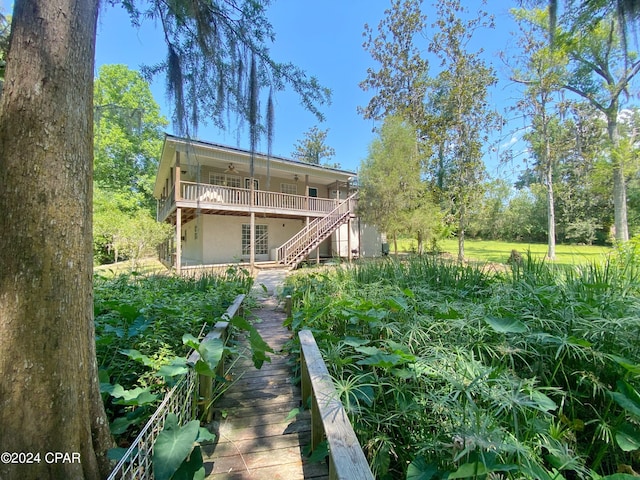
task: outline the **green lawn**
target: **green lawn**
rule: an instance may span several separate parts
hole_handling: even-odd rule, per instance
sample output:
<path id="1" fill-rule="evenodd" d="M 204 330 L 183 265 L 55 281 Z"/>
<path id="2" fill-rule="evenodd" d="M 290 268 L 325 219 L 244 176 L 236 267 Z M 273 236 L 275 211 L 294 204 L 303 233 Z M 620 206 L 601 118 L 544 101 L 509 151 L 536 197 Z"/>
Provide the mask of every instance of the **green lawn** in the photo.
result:
<path id="1" fill-rule="evenodd" d="M 535 258 L 544 258 L 547 252 L 547 244 L 541 244 L 497 241 L 465 240 L 465 257 L 469 260 L 484 261 L 489 262 L 506 263 L 513 248 L 524 255 L 529 251 Z M 558 245 L 556 247 L 556 259 L 553 264 L 564 265 L 571 265 L 595 262 L 602 260 L 604 256 L 612 251 L 611 247 L 576 245 Z M 417 241 L 413 239 L 400 239 L 398 243 L 399 252 L 410 252 L 417 250 Z M 441 242 L 440 246 L 444 252 L 457 256 L 458 248 L 457 239 L 449 239 Z M 391 254 L 394 246 L 390 244 Z"/>
<path id="2" fill-rule="evenodd" d="M 114 277 L 121 274 L 126 274 L 130 273 L 134 270 L 141 274 L 160 274 L 165 273 L 169 270 L 156 258 L 146 258 L 140 260 L 138 263 L 137 268 L 134 269 L 131 261 L 124 261 L 113 264 L 98 265 L 94 267 L 94 273 L 99 273 L 104 276 L 109 277 Z"/>

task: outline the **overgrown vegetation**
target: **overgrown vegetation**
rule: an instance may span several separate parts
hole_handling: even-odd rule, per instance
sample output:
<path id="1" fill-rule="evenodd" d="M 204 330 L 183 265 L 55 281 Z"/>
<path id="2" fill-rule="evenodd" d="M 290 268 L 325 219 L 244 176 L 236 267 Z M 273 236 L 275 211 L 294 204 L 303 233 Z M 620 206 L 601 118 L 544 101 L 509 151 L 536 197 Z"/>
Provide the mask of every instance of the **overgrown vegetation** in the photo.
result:
<path id="1" fill-rule="evenodd" d="M 96 346 L 102 394 L 112 432 L 121 447 L 128 446 L 138 428 L 144 424 L 166 392 L 188 368 L 186 358 L 191 348 L 199 348 L 198 338 L 214 325 L 239 293 L 248 293 L 253 280 L 246 270 L 231 268 L 223 274 L 189 278 L 164 275 L 144 276 L 134 274 L 111 277 L 96 275 L 94 282 L 95 301 Z M 244 329 L 251 328 L 245 320 L 237 324 Z M 216 345 L 216 354 L 221 352 L 223 345 Z"/>
<path id="2" fill-rule="evenodd" d="M 443 261 L 431 256 L 411 257 L 400 262 L 392 258 L 332 271 L 306 273 L 290 277 L 288 285 L 294 298 L 293 330 L 312 329 L 377 479 L 434 479 L 449 478 L 514 479 L 631 478 L 640 468 L 640 380 L 639 252 L 628 247 L 604 263 L 561 268 L 527 256 L 505 273 Z"/>

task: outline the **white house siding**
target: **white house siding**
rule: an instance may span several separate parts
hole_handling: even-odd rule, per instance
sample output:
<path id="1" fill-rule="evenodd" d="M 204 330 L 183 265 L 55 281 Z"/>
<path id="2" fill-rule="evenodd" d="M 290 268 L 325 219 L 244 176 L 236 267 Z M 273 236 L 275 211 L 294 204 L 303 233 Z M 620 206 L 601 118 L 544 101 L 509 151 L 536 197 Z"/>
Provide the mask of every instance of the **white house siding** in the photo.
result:
<path id="1" fill-rule="evenodd" d="M 182 226 L 182 264 L 186 266 L 189 265 L 196 265 L 202 263 L 202 230 L 201 221 L 196 219 L 187 223 Z"/>
<path id="2" fill-rule="evenodd" d="M 357 250 L 360 257 L 376 257 L 381 255 L 381 235 L 375 227 L 367 225 L 355 218 L 351 223 L 351 250 Z M 349 251 L 348 234 L 349 228 L 348 224 L 344 224 L 331 236 L 331 249 L 333 255 L 347 258 Z"/>
<path id="3" fill-rule="evenodd" d="M 202 245 L 202 264 L 228 263 L 249 260 L 248 255 L 242 255 L 242 224 L 250 224 L 250 216 L 245 216 L 201 215 L 203 238 L 207 239 Z M 264 261 L 271 260 L 270 255 L 272 250 L 283 244 L 304 226 L 304 220 L 290 219 L 264 218 L 257 215 L 255 219 L 256 225 L 267 225 L 268 233 L 268 255 L 256 255 L 256 261 Z"/>
<path id="4" fill-rule="evenodd" d="M 382 255 L 382 246 L 383 240 L 381 234 L 376 227 L 360 222 L 360 255 L 363 257 L 377 257 Z"/>

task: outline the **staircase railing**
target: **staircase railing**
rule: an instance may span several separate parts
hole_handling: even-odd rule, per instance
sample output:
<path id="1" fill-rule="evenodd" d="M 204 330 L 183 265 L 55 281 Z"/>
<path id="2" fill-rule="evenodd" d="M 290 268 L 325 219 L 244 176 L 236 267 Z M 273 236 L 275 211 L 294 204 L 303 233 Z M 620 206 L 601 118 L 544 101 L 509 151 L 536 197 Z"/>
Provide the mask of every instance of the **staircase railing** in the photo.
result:
<path id="1" fill-rule="evenodd" d="M 277 249 L 277 261 L 284 264 L 292 267 L 296 265 L 309 253 L 334 232 L 338 227 L 344 223 L 355 210 L 355 198 L 357 194 L 355 193 L 340 203 L 330 212 L 326 216 L 317 218 L 310 222 L 308 225 Z"/>

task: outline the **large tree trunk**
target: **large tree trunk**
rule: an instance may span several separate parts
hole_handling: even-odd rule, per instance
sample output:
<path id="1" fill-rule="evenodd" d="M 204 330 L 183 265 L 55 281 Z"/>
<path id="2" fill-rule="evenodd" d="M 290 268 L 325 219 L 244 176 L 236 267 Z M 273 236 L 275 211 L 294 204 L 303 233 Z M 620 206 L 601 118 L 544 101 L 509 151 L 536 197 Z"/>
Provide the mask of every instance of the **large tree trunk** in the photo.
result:
<path id="1" fill-rule="evenodd" d="M 547 258 L 554 260 L 556 256 L 556 247 L 555 220 L 554 191 L 551 172 L 547 172 L 547 197 L 548 219 L 548 247 Z"/>
<path id="2" fill-rule="evenodd" d="M 548 248 L 547 257 L 553 261 L 555 258 L 556 244 L 555 221 L 555 204 L 553 182 L 553 165 L 551 159 L 551 149 L 546 127 L 545 123 L 545 141 L 546 145 L 545 150 L 546 159 L 545 164 L 545 171 L 547 194 L 548 222 Z"/>
<path id="3" fill-rule="evenodd" d="M 99 0 L 18 0 L 15 5 L 4 89 L 0 106 L 0 308 L 0 452 L 21 452 L 33 454 L 33 464 L 0 463 L 1 479 L 96 479 L 107 474 L 106 450 L 111 440 L 98 386 L 93 317 L 92 276 L 92 132 L 93 128 L 92 101 L 95 34 Z M 67 453 L 70 457 L 57 460 L 51 452 Z"/>
<path id="4" fill-rule="evenodd" d="M 626 198 L 626 184 L 624 172 L 624 157 L 619 154 L 619 136 L 617 119 L 618 111 L 618 103 L 614 102 L 607 112 L 607 129 L 609 138 L 611 145 L 613 168 L 613 191 L 614 213 L 615 239 L 618 241 L 624 242 L 629 240 Z"/>

